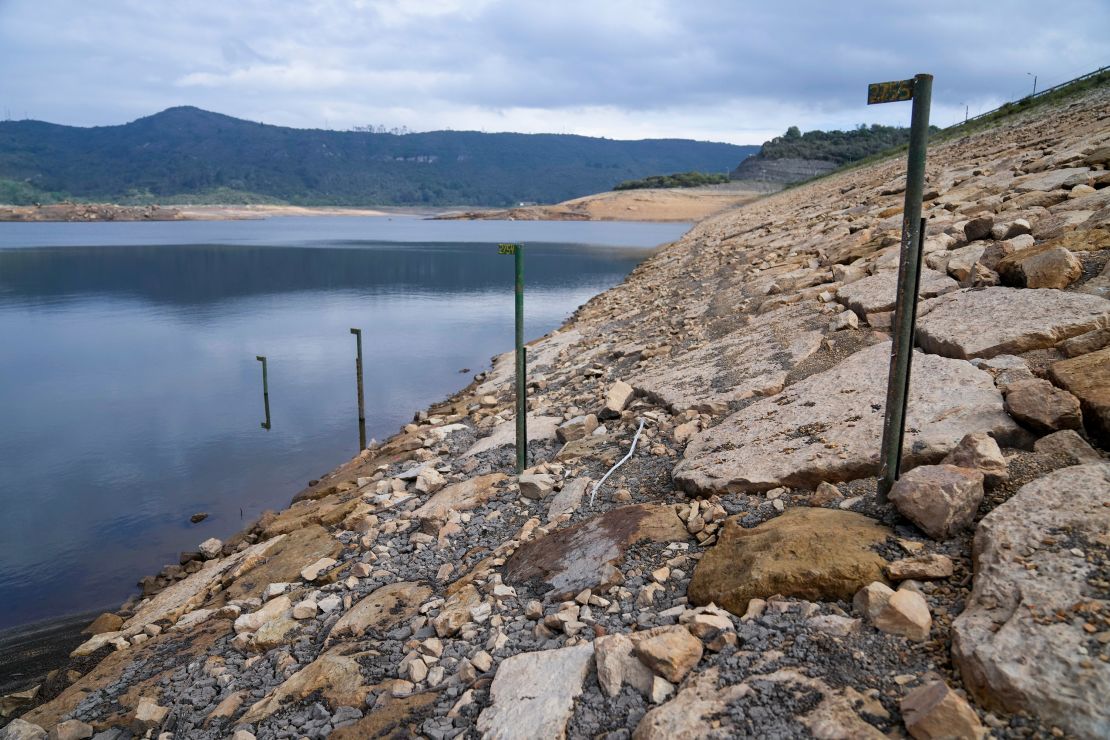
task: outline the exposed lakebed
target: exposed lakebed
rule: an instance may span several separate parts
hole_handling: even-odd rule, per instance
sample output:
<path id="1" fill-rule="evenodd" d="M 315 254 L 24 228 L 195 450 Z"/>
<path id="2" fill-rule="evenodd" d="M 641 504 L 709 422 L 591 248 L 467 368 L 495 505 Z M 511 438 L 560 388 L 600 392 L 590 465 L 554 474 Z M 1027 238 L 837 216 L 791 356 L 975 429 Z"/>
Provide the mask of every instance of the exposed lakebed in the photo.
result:
<path id="1" fill-rule="evenodd" d="M 136 581 L 209 536 L 227 537 L 267 508 L 283 507 L 298 488 L 358 452 L 353 326 L 363 328 L 368 436 L 383 439 L 411 418 L 412 412 L 456 390 L 487 365 L 491 355 L 511 349 L 513 325 L 512 258 L 497 255 L 497 241 L 526 242 L 526 334 L 530 340 L 556 327 L 587 298 L 619 282 L 654 247 L 678 237 L 687 227 L 681 224 L 426 221 L 412 218 L 336 218 L 221 222 L 0 224 L 0 464 L 0 500 L 5 508 L 0 533 L 0 629 L 121 602 Z M 268 356 L 272 428 L 265 430 L 260 367 L 255 355 Z M 190 514 L 203 511 L 210 517 L 190 525 Z"/>

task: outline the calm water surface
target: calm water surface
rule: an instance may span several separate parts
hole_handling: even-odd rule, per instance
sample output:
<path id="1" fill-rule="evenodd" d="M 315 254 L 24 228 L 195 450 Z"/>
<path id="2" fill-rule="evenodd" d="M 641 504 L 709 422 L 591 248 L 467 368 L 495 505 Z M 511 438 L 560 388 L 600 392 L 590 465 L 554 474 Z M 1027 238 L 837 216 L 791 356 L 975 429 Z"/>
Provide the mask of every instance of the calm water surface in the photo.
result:
<path id="1" fill-rule="evenodd" d="M 496 241 L 527 243 L 526 331 L 530 339 L 553 329 L 589 297 L 619 282 L 654 247 L 678 237 L 687 227 L 679 224 L 424 221 L 412 218 L 338 217 L 229 222 L 0 224 L 0 628 L 122 602 L 134 589 L 134 582 L 210 536 L 226 538 L 266 508 L 283 507 L 300 487 L 358 452 L 352 327 L 363 328 L 368 436 L 383 439 L 411 419 L 412 412 L 459 389 L 497 353 L 511 349 L 513 325 L 512 257 L 497 256 Z M 272 429 L 264 430 L 259 354 L 268 356 Z M 188 517 L 203 510 L 210 518 L 193 526 Z"/>

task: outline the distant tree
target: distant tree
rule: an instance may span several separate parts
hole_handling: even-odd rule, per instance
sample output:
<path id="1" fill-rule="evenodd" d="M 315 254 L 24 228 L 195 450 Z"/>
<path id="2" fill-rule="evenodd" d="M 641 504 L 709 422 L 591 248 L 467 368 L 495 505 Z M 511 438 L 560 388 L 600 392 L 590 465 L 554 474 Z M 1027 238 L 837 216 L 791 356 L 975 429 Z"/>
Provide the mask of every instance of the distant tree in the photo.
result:
<path id="1" fill-rule="evenodd" d="M 796 126 L 792 126 L 787 129 L 784 138 L 790 140 L 801 138 L 802 135 L 799 128 Z"/>

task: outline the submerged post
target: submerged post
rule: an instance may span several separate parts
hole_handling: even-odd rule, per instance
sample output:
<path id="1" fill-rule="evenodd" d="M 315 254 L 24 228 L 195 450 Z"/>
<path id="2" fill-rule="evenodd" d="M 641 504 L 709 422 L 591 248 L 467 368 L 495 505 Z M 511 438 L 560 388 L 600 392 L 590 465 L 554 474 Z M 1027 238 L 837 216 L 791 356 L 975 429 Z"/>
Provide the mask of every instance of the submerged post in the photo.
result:
<path id="1" fill-rule="evenodd" d="M 364 396 L 363 365 L 362 336 L 362 329 L 355 328 L 351 328 L 350 333 L 356 336 L 356 378 L 358 413 L 359 438 L 360 452 L 366 448 L 366 438 Z"/>
<path id="2" fill-rule="evenodd" d="M 514 256 L 515 278 L 515 333 L 516 399 L 516 472 L 521 473 L 527 466 L 526 385 L 526 351 L 524 345 L 524 301 L 523 244 L 504 243 L 499 245 L 499 254 L 510 254 Z"/>
<path id="3" fill-rule="evenodd" d="M 265 417 L 265 421 L 261 423 L 261 427 L 267 430 L 271 430 L 271 420 L 268 393 L 267 357 L 263 356 L 256 356 L 256 359 L 262 363 L 262 377 Z"/>
<path id="4" fill-rule="evenodd" d="M 895 312 L 892 327 L 892 342 L 880 459 L 880 474 L 878 484 L 878 502 L 884 503 L 891 488 L 899 476 L 913 351 L 917 300 L 925 225 L 921 215 L 924 186 L 931 93 L 932 75 L 918 74 L 911 80 L 871 84 L 868 91 L 868 104 L 892 102 L 913 99 L 912 111 Z"/>

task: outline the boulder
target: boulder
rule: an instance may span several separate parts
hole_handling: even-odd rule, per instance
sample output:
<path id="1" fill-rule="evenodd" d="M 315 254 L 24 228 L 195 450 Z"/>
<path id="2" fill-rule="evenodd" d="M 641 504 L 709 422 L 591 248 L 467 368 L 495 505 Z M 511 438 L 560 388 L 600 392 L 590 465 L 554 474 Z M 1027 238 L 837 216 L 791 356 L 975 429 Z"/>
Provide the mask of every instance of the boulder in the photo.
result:
<path id="1" fill-rule="evenodd" d="M 671 506 L 646 504 L 640 504 L 616 508 L 606 513 L 523 544 L 505 564 L 504 581 L 511 585 L 538 585 L 552 599 L 572 598 L 584 589 L 605 588 L 619 581 L 621 575 L 616 566 L 630 546 L 640 541 L 665 542 L 686 541 L 690 538 L 685 525 Z"/>
<path id="2" fill-rule="evenodd" d="M 1083 264 L 1068 250 L 1061 246 L 1055 246 L 1050 242 L 1016 251 L 1005 257 L 998 263 L 997 271 L 1005 285 L 1030 288 L 1064 289 L 1083 274 Z"/>
<path id="3" fill-rule="evenodd" d="M 160 705 L 148 697 L 141 697 L 132 715 L 130 729 L 136 734 L 142 734 L 161 726 L 169 712 L 169 708 Z"/>
<path id="4" fill-rule="evenodd" d="M 1064 430 L 1043 437 L 1034 443 L 1034 451 L 1049 454 L 1065 454 L 1071 457 L 1075 464 L 1096 463 L 1104 461 L 1101 455 L 1073 430 Z"/>
<path id="5" fill-rule="evenodd" d="M 341 706 L 360 707 L 370 689 L 364 686 L 357 653 L 348 655 L 340 654 L 339 650 L 345 650 L 342 645 L 321 654 L 313 661 L 292 675 L 249 709 L 239 720 L 239 724 L 253 724 L 271 715 L 283 707 L 286 702 L 303 700 L 318 693 L 333 710 Z"/>
<path id="6" fill-rule="evenodd" d="M 415 615 L 420 605 L 432 596 L 432 589 L 418 582 L 397 582 L 380 587 L 353 605 L 332 627 L 327 639 L 332 640 L 346 635 L 360 637 L 368 633 L 384 634 Z"/>
<path id="7" fill-rule="evenodd" d="M 735 517 L 726 520 L 717 542 L 698 562 L 688 589 L 690 602 L 700 605 L 714 603 L 737 615 L 744 615 L 750 599 L 779 595 L 810 600 L 850 600 L 859 589 L 874 581 L 882 581 L 885 560 L 872 549 L 893 533 L 888 528 L 865 516 L 843 510 L 799 507 L 789 509 L 779 516 L 750 529 L 743 528 Z"/>
<path id="8" fill-rule="evenodd" d="M 868 584 L 859 590 L 854 596 L 852 601 L 854 610 L 866 618 L 872 624 L 885 607 L 895 592 L 884 583 L 876 581 Z"/>
<path id="9" fill-rule="evenodd" d="M 1001 354 L 1018 354 L 1032 350 L 1052 347 L 1061 340 L 1096 329 L 1110 327 L 1110 302 L 1092 295 L 1050 290 L 1026 290 L 1002 287 L 990 287 L 985 289 L 964 290 L 938 297 L 923 304 L 917 327 L 917 344 L 927 352 L 955 358 L 992 357 Z"/>
<path id="10" fill-rule="evenodd" d="M 518 486 L 520 494 L 523 498 L 538 500 L 546 497 L 552 493 L 557 480 L 554 475 L 543 473 L 527 473 L 519 476 L 518 481 Z"/>
<path id="11" fill-rule="evenodd" d="M 494 473 L 488 475 L 480 476 L 449 485 L 435 493 L 431 498 L 413 512 L 413 517 L 421 521 L 444 522 L 452 511 L 461 512 L 478 508 L 498 494 L 497 485 L 507 478 L 506 474 Z"/>
<path id="12" fill-rule="evenodd" d="M 490 690 L 490 703 L 477 718 L 477 729 L 487 740 L 548 739 L 561 740 L 566 737 L 567 724 L 574 711 L 574 701 L 580 695 L 594 655 L 594 646 L 587 642 L 570 647 L 513 655 L 500 662 Z"/>
<path id="13" fill-rule="evenodd" d="M 633 387 L 624 381 L 618 380 L 611 385 L 606 393 L 603 407 L 599 414 L 599 418 L 605 420 L 618 418 L 631 401 L 635 392 Z"/>
<path id="14" fill-rule="evenodd" d="M 778 393 L 784 385 L 788 374 L 799 363 L 819 350 L 828 318 L 809 305 L 792 305 L 769 311 L 741 327 L 698 348 L 671 358 L 634 376 L 630 381 L 637 391 L 677 412 L 692 409 L 705 413 L 722 413 L 730 402 L 747 398 Z"/>
<path id="15" fill-rule="evenodd" d="M 988 246 L 986 242 L 981 241 L 972 243 L 960 248 L 951 251 L 948 255 L 947 272 L 962 285 L 966 286 L 970 284 L 973 271 L 976 265 Z"/>
<path id="16" fill-rule="evenodd" d="M 577 510 L 586 491 L 592 482 L 591 478 L 579 477 L 563 486 L 562 490 L 553 496 L 548 506 L 547 518 L 550 522 L 565 514 L 570 514 Z"/>
<path id="17" fill-rule="evenodd" d="M 1083 423 L 1080 402 L 1074 395 L 1055 386 L 1047 380 L 1036 378 L 1015 383 L 1009 386 L 1005 395 L 1006 410 L 1018 421 L 1036 431 L 1044 433 L 1058 431 L 1064 429 L 1082 429 Z"/>
<path id="18" fill-rule="evenodd" d="M 19 718 L 16 718 L 3 727 L 0 727 L 0 740 L 43 740 L 47 737 L 47 733 L 42 727 Z"/>
<path id="19" fill-rule="evenodd" d="M 1045 173 L 1035 173 L 1015 178 L 1011 186 L 1016 193 L 1024 193 L 1036 191 L 1052 191 L 1073 186 L 1082 183 L 1087 179 L 1090 169 L 1086 167 L 1071 167 L 1051 170 Z"/>
<path id="20" fill-rule="evenodd" d="M 873 620 L 873 625 L 884 633 L 905 637 L 911 640 L 921 642 L 928 639 L 932 622 L 927 603 L 922 595 L 914 590 L 903 587 L 890 596 L 886 603 Z"/>
<path id="21" fill-rule="evenodd" d="M 889 341 L 860 350 L 829 370 L 811 376 L 792 385 L 773 398 L 758 401 L 726 418 L 722 423 L 694 436 L 674 472 L 674 480 L 685 490 L 700 494 L 767 490 L 783 485 L 811 489 L 820 483 L 844 481 L 872 475 L 878 471 L 889 362 Z M 937 461 L 954 448 L 968 433 L 986 431 L 1000 441 L 1014 443 L 1024 433 L 1003 410 L 1003 400 L 990 375 L 965 362 L 919 353 L 915 355 L 909 398 L 903 461 L 906 466 Z"/>
<path id="22" fill-rule="evenodd" d="M 275 544 L 264 561 L 255 568 L 235 579 L 225 590 L 229 599 L 243 599 L 262 596 L 264 591 L 271 583 L 289 583 L 297 580 L 304 565 L 325 557 L 336 558 L 342 550 L 342 545 L 320 524 L 306 524 L 301 529 L 296 529 L 276 540 L 272 540 Z"/>
<path id="23" fill-rule="evenodd" d="M 912 690 L 902 699 L 900 707 L 907 732 L 916 740 L 944 740 L 951 738 L 978 740 L 987 736 L 987 730 L 982 725 L 976 713 L 966 700 L 954 691 L 942 680 L 936 680 Z"/>
<path id="24" fill-rule="evenodd" d="M 994 217 L 988 214 L 969 220 L 964 226 L 964 233 L 968 242 L 972 242 L 978 240 L 983 239 L 989 236 L 994 225 Z"/>
<path id="25" fill-rule="evenodd" d="M 1091 579 L 1103 577 L 1107 553 L 1106 534 L 1110 529 L 1110 507 L 1105 506 L 1110 485 L 1110 464 L 1090 464 L 1063 468 L 1031 482 L 983 518 L 972 542 L 975 567 L 973 589 L 964 610 L 952 623 L 952 655 L 967 689 L 980 705 L 992 709 L 1029 713 L 1075 737 L 1110 737 L 1110 718 L 1105 697 L 1110 696 L 1110 664 L 1088 655 L 1092 637 L 1083 627 L 1094 612 L 1105 614 L 1110 605 L 1104 594 L 1091 593 Z"/>
<path id="26" fill-rule="evenodd" d="M 574 417 L 564 422 L 557 427 L 556 432 L 557 440 L 564 444 L 568 442 L 580 439 L 589 435 L 599 426 L 598 418 L 593 414 L 587 414 Z"/>
<path id="27" fill-rule="evenodd" d="M 272 599 L 254 612 L 243 614 L 236 618 L 234 622 L 234 631 L 238 634 L 256 631 L 268 622 L 280 616 L 291 609 L 291 600 L 285 594 Z"/>
<path id="28" fill-rule="evenodd" d="M 1110 347 L 1098 351 L 1054 363 L 1050 368 L 1050 375 L 1054 381 L 1079 399 L 1088 433 L 1105 448 L 1110 448 Z"/>
<path id="29" fill-rule="evenodd" d="M 970 526 L 984 495 L 984 477 L 982 472 L 952 465 L 942 464 L 919 466 L 901 475 L 889 492 L 889 499 L 902 515 L 906 517 L 932 538 L 942 540 Z"/>
<path id="30" fill-rule="evenodd" d="M 495 426 L 489 435 L 478 440 L 460 456 L 464 459 L 502 447 L 516 444 L 516 425 L 515 420 L 510 420 Z M 528 442 L 552 440 L 556 439 L 556 430 L 562 420 L 556 417 L 527 415 Z"/>
<path id="31" fill-rule="evenodd" d="M 897 271 L 884 271 L 839 288 L 835 299 L 856 313 L 862 318 L 866 319 L 868 314 L 891 311 L 895 308 L 897 296 Z M 927 269 L 922 269 L 918 300 L 934 297 L 957 290 L 959 286 L 956 281 L 939 272 Z"/>
<path id="32" fill-rule="evenodd" d="M 123 618 L 113 613 L 103 613 L 82 630 L 82 634 L 96 635 L 108 632 L 115 632 L 120 630 L 124 622 Z"/>
<path id="33" fill-rule="evenodd" d="M 996 441 L 987 433 L 977 432 L 965 436 L 956 447 L 942 460 L 943 464 L 978 470 L 984 474 L 987 483 L 996 484 L 1009 479 L 1008 465 Z"/>
<path id="34" fill-rule="evenodd" d="M 1099 329 L 1062 341 L 1058 347 L 1066 357 L 1071 358 L 1097 351 L 1110 345 L 1110 329 Z"/>
<path id="35" fill-rule="evenodd" d="M 599 636 L 593 641 L 597 676 L 599 685 L 605 694 L 610 697 L 616 697 L 620 692 L 622 686 L 626 684 L 634 688 L 646 697 L 650 697 L 655 676 L 652 671 L 634 655 L 632 639 L 627 634 L 617 633 Z"/>
<path id="36" fill-rule="evenodd" d="M 209 538 L 198 545 L 198 552 L 206 559 L 213 559 L 220 555 L 223 545 L 222 541 L 216 538 Z"/>

